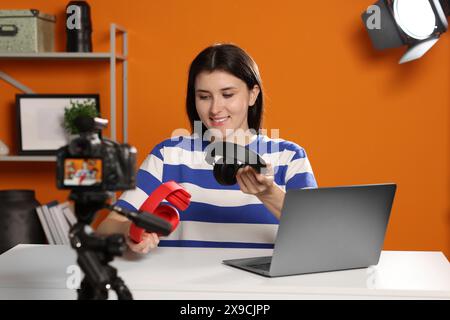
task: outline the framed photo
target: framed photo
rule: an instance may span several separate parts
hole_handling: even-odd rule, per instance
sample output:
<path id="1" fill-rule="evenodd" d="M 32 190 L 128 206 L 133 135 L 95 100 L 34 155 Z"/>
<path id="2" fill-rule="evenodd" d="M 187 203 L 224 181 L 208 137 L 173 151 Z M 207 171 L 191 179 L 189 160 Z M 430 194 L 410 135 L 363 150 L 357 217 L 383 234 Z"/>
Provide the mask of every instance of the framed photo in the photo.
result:
<path id="1" fill-rule="evenodd" d="M 65 108 L 69 108 L 76 103 L 91 103 L 95 100 L 95 105 L 99 114 L 100 114 L 99 94 L 16 94 L 16 105 L 17 125 L 19 133 L 19 155 L 54 155 L 59 148 L 68 144 L 70 137 L 63 126 Z"/>

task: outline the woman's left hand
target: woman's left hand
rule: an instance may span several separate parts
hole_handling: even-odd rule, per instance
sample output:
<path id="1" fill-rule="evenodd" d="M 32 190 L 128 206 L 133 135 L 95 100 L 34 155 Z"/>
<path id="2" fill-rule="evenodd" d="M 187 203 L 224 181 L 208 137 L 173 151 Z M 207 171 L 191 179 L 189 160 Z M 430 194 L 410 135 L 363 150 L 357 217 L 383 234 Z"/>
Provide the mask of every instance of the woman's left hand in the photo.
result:
<path id="1" fill-rule="evenodd" d="M 274 186 L 274 175 L 272 166 L 268 163 L 264 174 L 256 172 L 253 168 L 249 166 L 239 169 L 236 175 L 236 178 L 242 192 L 259 196 L 263 195 L 271 191 Z"/>

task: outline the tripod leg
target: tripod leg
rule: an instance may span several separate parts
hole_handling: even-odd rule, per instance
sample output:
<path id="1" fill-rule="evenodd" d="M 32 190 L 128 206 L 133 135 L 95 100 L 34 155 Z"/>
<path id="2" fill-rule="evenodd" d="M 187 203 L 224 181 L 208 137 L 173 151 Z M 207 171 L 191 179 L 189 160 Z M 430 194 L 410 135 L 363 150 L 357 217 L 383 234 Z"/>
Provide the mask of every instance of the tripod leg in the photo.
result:
<path id="1" fill-rule="evenodd" d="M 117 275 L 117 271 L 114 267 L 108 266 L 108 272 L 110 276 L 110 279 L 112 279 L 111 284 L 112 289 L 116 292 L 119 301 L 120 300 L 131 300 L 133 299 L 132 295 L 130 291 L 123 280 Z"/>
<path id="2" fill-rule="evenodd" d="M 113 286 L 112 284 L 113 289 L 117 294 L 118 300 L 133 300 L 133 297 L 130 291 L 123 281 L 120 277 L 117 277 L 113 282 Z"/>
<path id="3" fill-rule="evenodd" d="M 108 293 L 106 290 L 102 289 L 95 288 L 90 284 L 86 278 L 84 278 L 81 283 L 80 285 L 80 289 L 77 290 L 78 294 L 78 300 L 106 300 L 108 297 Z"/>
<path id="4" fill-rule="evenodd" d="M 78 294 L 78 300 L 91 300 L 94 295 L 93 289 L 88 282 L 86 278 L 84 278 L 81 283 L 80 286 L 81 287 L 77 290 Z"/>

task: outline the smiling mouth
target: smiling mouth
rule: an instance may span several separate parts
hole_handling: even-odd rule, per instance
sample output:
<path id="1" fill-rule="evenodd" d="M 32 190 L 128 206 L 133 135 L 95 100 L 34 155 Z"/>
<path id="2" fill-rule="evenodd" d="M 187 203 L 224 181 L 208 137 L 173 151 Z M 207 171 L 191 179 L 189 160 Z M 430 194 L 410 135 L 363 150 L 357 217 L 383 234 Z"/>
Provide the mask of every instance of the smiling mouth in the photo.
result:
<path id="1" fill-rule="evenodd" d="M 224 124 L 230 117 L 228 115 L 227 117 L 215 118 L 210 118 L 210 119 L 212 123 L 212 125 L 216 126 L 220 126 Z"/>

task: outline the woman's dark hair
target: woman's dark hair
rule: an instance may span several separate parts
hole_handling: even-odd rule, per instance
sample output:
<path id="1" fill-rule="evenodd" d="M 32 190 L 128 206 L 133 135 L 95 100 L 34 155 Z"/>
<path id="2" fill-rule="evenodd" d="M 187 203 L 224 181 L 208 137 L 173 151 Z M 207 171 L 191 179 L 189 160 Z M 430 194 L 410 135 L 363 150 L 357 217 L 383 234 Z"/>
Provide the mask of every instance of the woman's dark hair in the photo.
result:
<path id="1" fill-rule="evenodd" d="M 263 100 L 262 83 L 257 65 L 254 61 L 243 49 L 231 44 L 215 44 L 205 49 L 197 55 L 191 64 L 189 71 L 186 104 L 187 114 L 189 118 L 192 130 L 194 133 L 194 121 L 201 121 L 196 109 L 195 100 L 195 81 L 198 74 L 204 71 L 211 72 L 217 70 L 227 72 L 231 74 L 245 82 L 249 90 L 253 89 L 254 85 L 259 85 L 260 92 L 254 105 L 248 110 L 248 125 L 249 129 L 253 129 L 258 132 L 261 125 L 263 110 Z M 202 135 L 206 128 L 202 123 Z"/>

